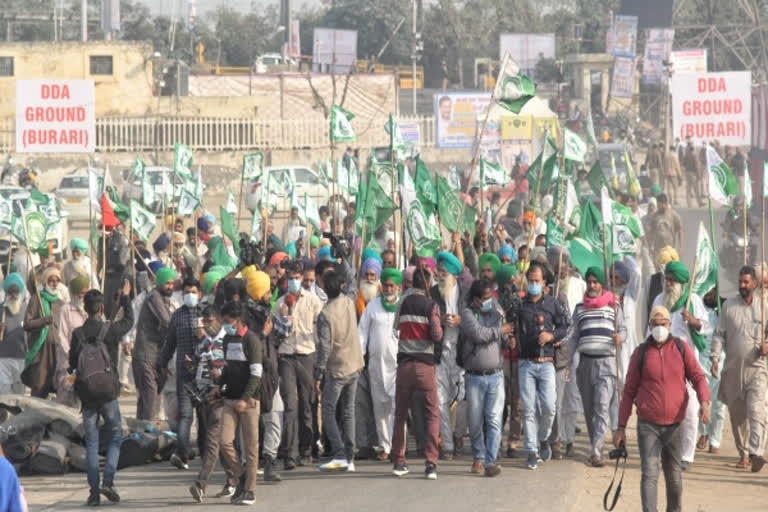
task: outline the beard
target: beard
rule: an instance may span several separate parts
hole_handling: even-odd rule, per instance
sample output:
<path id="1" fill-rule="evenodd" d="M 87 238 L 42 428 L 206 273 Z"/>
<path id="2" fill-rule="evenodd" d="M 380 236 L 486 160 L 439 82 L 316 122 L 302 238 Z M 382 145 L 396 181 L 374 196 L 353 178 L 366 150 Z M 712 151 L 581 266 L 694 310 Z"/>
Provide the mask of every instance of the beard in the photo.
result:
<path id="1" fill-rule="evenodd" d="M 359 285 L 359 289 L 362 296 L 366 304 L 378 296 L 379 292 L 379 282 L 370 282 L 366 280 Z"/>
<path id="2" fill-rule="evenodd" d="M 438 281 L 438 288 L 441 296 L 445 299 L 449 298 L 457 284 L 456 278 L 452 275 L 449 275 L 445 277 L 441 277 Z"/>
<path id="3" fill-rule="evenodd" d="M 20 312 L 23 302 L 21 296 L 18 296 L 14 298 L 8 298 L 6 301 L 6 306 L 11 314 L 11 315 L 15 316 Z"/>
<path id="4" fill-rule="evenodd" d="M 591 298 L 596 298 L 602 295 L 602 291 L 598 292 L 597 290 L 588 290 L 587 292 L 587 296 Z"/>
<path id="5" fill-rule="evenodd" d="M 683 287 L 681 283 L 674 283 L 673 285 L 665 288 L 663 304 L 667 309 L 671 311 L 683 295 Z"/>

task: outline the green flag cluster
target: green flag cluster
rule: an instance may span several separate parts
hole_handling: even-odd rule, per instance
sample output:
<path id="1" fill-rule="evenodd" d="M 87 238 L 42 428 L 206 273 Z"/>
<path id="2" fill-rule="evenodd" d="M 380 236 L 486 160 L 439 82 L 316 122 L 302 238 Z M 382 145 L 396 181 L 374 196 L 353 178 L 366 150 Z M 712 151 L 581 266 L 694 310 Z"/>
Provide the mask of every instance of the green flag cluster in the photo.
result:
<path id="1" fill-rule="evenodd" d="M 481 186 L 484 188 L 491 185 L 501 186 L 505 186 L 507 182 L 507 174 L 503 167 L 499 163 L 491 162 L 482 157 L 480 160 L 480 178 Z"/>
<path id="2" fill-rule="evenodd" d="M 525 104 L 535 96 L 536 92 L 536 86 L 528 77 L 521 73 L 519 67 L 510 56 L 511 55 L 505 54 L 499 73 L 493 95 L 494 100 L 505 108 L 518 115 Z"/>
<path id="3" fill-rule="evenodd" d="M 422 200 L 422 196 L 419 192 L 415 183 L 407 169 L 403 168 L 402 177 L 401 193 L 404 222 L 415 252 L 420 254 L 426 251 L 436 251 L 440 245 L 441 237 L 435 218 L 434 212 L 436 203 L 425 204 Z M 434 184 L 432 184 L 435 196 Z"/>
<path id="4" fill-rule="evenodd" d="M 544 145 L 542 151 L 529 167 L 526 173 L 526 178 L 529 184 L 529 188 L 534 194 L 537 192 L 542 193 L 549 188 L 553 179 L 559 175 L 559 171 L 557 161 L 558 148 L 555 142 L 548 133 L 545 136 Z"/>
<path id="5" fill-rule="evenodd" d="M 474 238 L 475 233 L 475 220 L 477 212 L 474 208 L 466 204 L 452 188 L 445 178 L 438 176 L 437 181 L 438 209 L 439 215 L 442 223 L 449 231 L 463 233 L 468 230 Z M 460 218 L 462 209 L 464 210 L 463 218 Z"/>

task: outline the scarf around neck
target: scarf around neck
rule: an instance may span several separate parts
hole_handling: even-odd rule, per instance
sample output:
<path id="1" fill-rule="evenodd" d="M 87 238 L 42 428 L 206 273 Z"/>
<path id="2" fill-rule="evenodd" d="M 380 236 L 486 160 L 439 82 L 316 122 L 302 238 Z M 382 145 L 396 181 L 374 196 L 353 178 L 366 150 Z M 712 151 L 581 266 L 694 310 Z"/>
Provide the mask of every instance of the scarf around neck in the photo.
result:
<path id="1" fill-rule="evenodd" d="M 597 309 L 602 308 L 608 306 L 614 306 L 616 301 L 614 294 L 610 291 L 604 290 L 600 296 L 596 297 L 590 297 L 586 292 L 583 298 L 583 307 L 586 309 Z"/>
<path id="2" fill-rule="evenodd" d="M 690 325 L 687 326 L 693 343 L 700 352 L 706 348 L 706 338 Z M 688 299 L 690 293 L 689 286 L 686 285 L 681 296 L 669 312 L 674 313 L 682 309 Z M 689 305 L 688 310 L 692 315 L 694 311 L 693 305 L 692 301 Z"/>
<path id="3" fill-rule="evenodd" d="M 401 296 L 399 294 L 395 303 L 389 304 L 387 302 L 383 295 L 379 298 L 381 298 L 381 304 L 384 310 L 387 312 L 391 313 L 396 312 L 401 300 Z"/>
<path id="4" fill-rule="evenodd" d="M 39 337 L 32 348 L 25 354 L 25 368 L 30 366 L 42 347 L 47 337 L 50 327 L 49 325 L 45 325 L 40 331 Z M 40 292 L 40 303 L 41 307 L 40 314 L 40 318 L 45 318 L 51 314 L 51 305 L 55 302 L 59 300 L 59 296 L 51 294 L 44 287 Z"/>

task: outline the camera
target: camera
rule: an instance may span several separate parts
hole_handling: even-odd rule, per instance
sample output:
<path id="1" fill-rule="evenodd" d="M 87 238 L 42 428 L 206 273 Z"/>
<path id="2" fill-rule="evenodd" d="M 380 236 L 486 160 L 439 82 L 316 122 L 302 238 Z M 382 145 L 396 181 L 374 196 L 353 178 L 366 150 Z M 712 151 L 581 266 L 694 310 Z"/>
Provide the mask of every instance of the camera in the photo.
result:
<path id="1" fill-rule="evenodd" d="M 323 232 L 323 237 L 331 241 L 331 254 L 333 259 L 340 259 L 338 258 L 346 259 L 351 255 L 351 245 L 350 240 L 342 236 L 337 236 L 329 232 Z"/>
<path id="2" fill-rule="evenodd" d="M 263 250 L 263 246 L 261 242 L 250 241 L 242 237 L 239 242 L 240 252 L 240 261 L 243 266 L 248 266 L 262 263 L 264 251 Z"/>
<path id="3" fill-rule="evenodd" d="M 208 399 L 206 393 L 198 388 L 194 383 L 185 383 L 184 386 L 184 390 L 190 398 L 191 403 L 193 407 L 197 408 L 206 403 Z"/>
<path id="4" fill-rule="evenodd" d="M 619 446 L 619 447 L 609 452 L 609 460 L 615 460 L 621 458 L 628 458 L 628 453 L 624 442 L 622 441 Z"/>

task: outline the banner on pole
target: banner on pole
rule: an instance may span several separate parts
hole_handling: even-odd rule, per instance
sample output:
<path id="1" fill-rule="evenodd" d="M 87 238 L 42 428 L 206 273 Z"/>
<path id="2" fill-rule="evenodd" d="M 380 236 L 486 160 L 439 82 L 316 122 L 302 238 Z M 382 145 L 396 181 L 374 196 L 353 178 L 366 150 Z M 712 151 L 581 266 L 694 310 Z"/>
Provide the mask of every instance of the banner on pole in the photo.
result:
<path id="1" fill-rule="evenodd" d="M 664 79 L 664 67 L 663 62 L 669 60 L 670 54 L 674 39 L 674 29 L 656 29 L 654 28 L 647 31 L 643 63 L 643 70 L 641 79 L 644 84 L 655 85 L 661 85 Z"/>
<path id="2" fill-rule="evenodd" d="M 634 91 L 634 75 L 635 63 L 633 57 L 615 57 L 611 85 L 611 96 L 615 98 L 632 98 Z"/>

